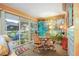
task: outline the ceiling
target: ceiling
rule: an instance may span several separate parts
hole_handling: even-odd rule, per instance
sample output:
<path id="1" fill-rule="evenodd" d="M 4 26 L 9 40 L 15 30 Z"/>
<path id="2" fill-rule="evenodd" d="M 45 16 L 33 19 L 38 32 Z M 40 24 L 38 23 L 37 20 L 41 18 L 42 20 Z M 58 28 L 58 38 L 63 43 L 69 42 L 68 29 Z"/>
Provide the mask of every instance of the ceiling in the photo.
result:
<path id="1" fill-rule="evenodd" d="M 62 5 L 61 3 L 5 3 L 10 6 L 21 10 L 29 14 L 33 17 L 43 17 L 52 16 L 60 13 L 63 12 Z"/>

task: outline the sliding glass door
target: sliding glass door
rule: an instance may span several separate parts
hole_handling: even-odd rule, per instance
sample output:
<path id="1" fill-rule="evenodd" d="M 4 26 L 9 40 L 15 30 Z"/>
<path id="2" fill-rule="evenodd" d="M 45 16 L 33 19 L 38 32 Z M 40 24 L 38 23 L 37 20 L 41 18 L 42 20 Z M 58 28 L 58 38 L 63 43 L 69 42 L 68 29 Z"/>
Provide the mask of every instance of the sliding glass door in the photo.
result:
<path id="1" fill-rule="evenodd" d="M 21 44 L 22 44 L 31 40 L 31 33 L 30 29 L 31 31 L 30 20 L 29 19 L 21 18 L 20 19 L 20 32 L 21 36 L 20 34 L 20 40 Z"/>
<path id="2" fill-rule="evenodd" d="M 7 34 L 12 40 L 17 42 L 17 44 L 20 44 L 19 39 L 20 41 L 20 34 L 19 29 L 20 25 L 19 27 L 20 22 L 19 17 L 8 13 L 5 13 L 5 17 L 6 27 L 6 32 Z"/>
<path id="3" fill-rule="evenodd" d="M 5 27 L 7 35 L 12 39 L 12 41 L 18 42 L 17 43 L 18 45 L 21 44 L 27 43 L 26 42 L 31 40 L 31 33 L 30 28 L 31 30 L 30 21 L 31 20 L 17 16 L 13 15 L 14 14 L 5 13 L 5 17 L 6 29 Z"/>

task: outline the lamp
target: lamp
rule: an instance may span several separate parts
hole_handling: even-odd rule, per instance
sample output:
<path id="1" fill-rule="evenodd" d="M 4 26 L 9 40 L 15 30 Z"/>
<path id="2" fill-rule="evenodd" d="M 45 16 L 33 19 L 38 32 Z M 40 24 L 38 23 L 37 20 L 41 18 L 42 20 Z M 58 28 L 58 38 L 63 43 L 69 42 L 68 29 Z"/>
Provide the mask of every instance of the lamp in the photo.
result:
<path id="1" fill-rule="evenodd" d="M 64 28 L 63 27 L 63 25 L 60 25 L 60 29 Z"/>

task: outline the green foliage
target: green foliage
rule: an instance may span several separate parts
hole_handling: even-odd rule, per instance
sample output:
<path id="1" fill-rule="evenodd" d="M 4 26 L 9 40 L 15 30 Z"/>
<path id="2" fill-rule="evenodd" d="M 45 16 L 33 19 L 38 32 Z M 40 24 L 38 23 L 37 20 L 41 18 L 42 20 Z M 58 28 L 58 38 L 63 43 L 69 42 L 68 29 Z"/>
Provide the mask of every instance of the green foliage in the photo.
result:
<path id="1" fill-rule="evenodd" d="M 25 40 L 23 39 L 20 40 L 22 45 L 23 44 L 25 43 Z"/>
<path id="2" fill-rule="evenodd" d="M 58 33 L 56 37 L 57 40 L 60 41 L 62 40 L 62 34 L 60 33 Z"/>
<path id="3" fill-rule="evenodd" d="M 62 40 L 62 34 L 61 33 L 57 33 L 57 34 L 52 33 L 52 35 L 50 35 L 51 40 L 55 40 L 60 41 Z"/>
<path id="4" fill-rule="evenodd" d="M 9 32 L 8 33 L 9 38 L 10 37 L 14 37 L 15 36 L 17 31 L 11 31 Z"/>
<path id="5" fill-rule="evenodd" d="M 55 40 L 55 36 L 50 36 L 50 37 L 52 41 Z"/>
<path id="6" fill-rule="evenodd" d="M 56 38 L 57 32 L 56 31 L 52 31 L 50 34 L 50 36 L 51 40 L 55 40 Z"/>

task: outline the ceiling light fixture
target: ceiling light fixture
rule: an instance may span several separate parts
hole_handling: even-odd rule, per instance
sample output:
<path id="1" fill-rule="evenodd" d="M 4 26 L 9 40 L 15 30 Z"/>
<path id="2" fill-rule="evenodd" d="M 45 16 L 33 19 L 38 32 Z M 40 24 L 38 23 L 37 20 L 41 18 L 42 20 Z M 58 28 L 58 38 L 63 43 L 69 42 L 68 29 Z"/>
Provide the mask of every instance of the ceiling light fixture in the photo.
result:
<path id="1" fill-rule="evenodd" d="M 6 19 L 4 19 L 8 22 L 19 23 L 19 21 L 18 20 Z"/>

